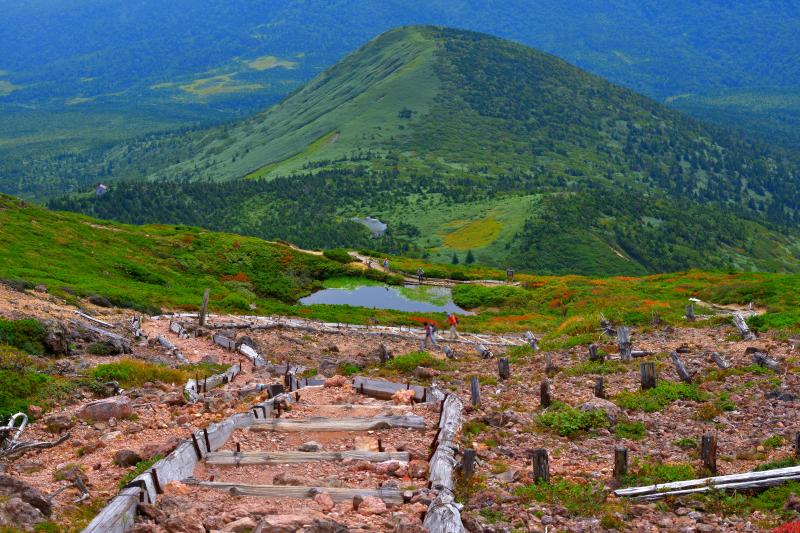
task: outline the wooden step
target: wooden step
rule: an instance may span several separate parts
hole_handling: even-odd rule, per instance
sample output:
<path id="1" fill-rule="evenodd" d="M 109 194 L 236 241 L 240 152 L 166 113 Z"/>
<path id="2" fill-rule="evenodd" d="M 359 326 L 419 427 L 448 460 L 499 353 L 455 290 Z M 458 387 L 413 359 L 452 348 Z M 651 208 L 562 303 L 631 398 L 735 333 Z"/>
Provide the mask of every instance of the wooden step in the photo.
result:
<path id="1" fill-rule="evenodd" d="M 257 419 L 250 427 L 251 431 L 310 432 L 365 431 L 393 428 L 407 428 L 425 430 L 425 422 L 423 417 L 412 415 L 395 415 L 393 416 L 380 416 L 369 418 L 339 418 L 335 419 L 323 418 L 291 419 Z"/>
<path id="2" fill-rule="evenodd" d="M 255 496 L 273 498 L 313 498 L 317 493 L 327 492 L 335 503 L 350 501 L 356 496 L 372 496 L 380 498 L 386 503 L 403 504 L 402 490 L 396 489 L 383 488 L 373 489 L 326 487 L 292 486 L 276 485 L 252 485 L 218 482 L 194 481 L 186 480 L 187 484 L 213 489 L 224 490 L 235 496 Z"/>
<path id="3" fill-rule="evenodd" d="M 207 464 L 222 465 L 265 465 L 302 463 L 322 461 L 340 461 L 348 458 L 353 460 L 374 462 L 393 461 L 407 462 L 411 459 L 409 452 L 372 452 L 368 451 L 308 452 L 293 451 L 287 452 L 224 452 L 210 452 L 206 457 Z"/>

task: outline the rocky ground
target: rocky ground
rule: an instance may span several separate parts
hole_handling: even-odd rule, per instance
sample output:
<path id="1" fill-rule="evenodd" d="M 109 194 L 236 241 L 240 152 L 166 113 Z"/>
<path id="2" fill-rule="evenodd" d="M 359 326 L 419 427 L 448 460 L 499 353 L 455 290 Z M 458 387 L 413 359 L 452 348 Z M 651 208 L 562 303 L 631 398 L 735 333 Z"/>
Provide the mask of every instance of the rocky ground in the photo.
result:
<path id="1" fill-rule="evenodd" d="M 496 359 L 482 360 L 469 345 L 452 345 L 457 358 L 403 372 L 379 366 L 381 342 L 397 357 L 418 349 L 417 341 L 354 335 L 324 335 L 285 329 L 234 332 L 250 338 L 264 358 L 274 362 L 291 361 L 328 377 L 358 366 L 361 374 L 423 384 L 436 383 L 470 403 L 469 382 L 474 375 L 481 379 L 481 406 L 466 408 L 462 446 L 477 450 L 476 472 L 470 480 L 460 480 L 456 491 L 468 531 L 765 531 L 797 518 L 798 501 L 784 496 L 778 507 L 752 505 L 753 495 L 729 502 L 722 497 L 700 499 L 687 497 L 646 504 L 628 502 L 611 495 L 614 446 L 623 445 L 629 450 L 631 480 L 660 465 L 682 465 L 701 473 L 696 444 L 704 433 L 718 436 L 718 474 L 747 472 L 761 464 L 793 456 L 792 440 L 798 426 L 798 355 L 793 341 L 766 336 L 746 342 L 736 340 L 732 326 L 705 326 L 700 321 L 696 327 L 633 331 L 634 349 L 655 352 L 645 359 L 656 363 L 660 383 L 680 381 L 668 354 L 677 349 L 703 399 L 677 399 L 649 412 L 635 407 L 620 408 L 622 393 L 639 391 L 639 362 L 622 363 L 614 359 L 617 349 L 612 339 L 598 337 L 600 351 L 611 355 L 605 363 L 588 365 L 586 345 L 548 352 L 555 367 L 545 374 L 545 353 L 494 348 L 494 355 L 511 357 L 511 378 L 499 380 Z M 245 363 L 242 375 L 194 405 L 185 404 L 181 383 L 150 383 L 123 392 L 101 407 L 87 407 L 98 397 L 85 389 L 69 404 L 42 415 L 23 433 L 26 440 L 51 441 L 68 431 L 70 436 L 64 443 L 0 464 L 0 528 L 7 523 L 25 529 L 46 518 L 64 526 L 84 523 L 119 490 L 119 483 L 138 460 L 166 454 L 193 430 L 247 409 L 257 398 L 239 396 L 239 390 L 278 379 Z M 274 517 L 273 531 L 414 530 L 427 501 L 424 491 L 415 493 L 416 500 L 395 508 L 360 513 L 347 504 L 330 505 L 326 499 L 280 501 L 241 497 L 174 483 L 156 508 L 147 509 L 138 526 L 143 531 L 248 531 L 263 517 Z M 407 470 L 380 471 L 358 464 L 323 464 L 261 467 L 198 466 L 195 478 L 255 483 L 296 482 L 326 486 L 373 486 L 389 482 L 410 490 L 423 489 L 425 481 Z M 190 361 L 243 362 L 245 358 L 214 345 L 208 337 L 182 339 L 168 332 L 169 320 L 145 320 L 143 328 L 149 339 L 132 340 L 132 357 L 175 365 L 176 360 L 152 339 L 165 334 Z M 0 317 L 9 318 L 33 317 L 60 322 L 69 331 L 74 309 L 45 294 L 16 292 L 0 287 Z M 238 430 L 225 449 L 238 442 L 243 450 L 292 450 L 311 440 L 333 451 L 356 446 L 354 435 L 252 433 Z M 354 407 L 356 416 L 391 407 L 338 388 L 322 388 L 307 392 L 285 417 L 338 416 L 339 408 L 326 406 L 367 403 L 372 406 Z M 559 408 L 559 404 L 602 410 L 605 420 L 563 435 L 542 422 L 541 415 Z M 87 355 L 84 347 L 98 340 L 68 331 L 71 355 L 63 358 L 64 373 L 79 374 L 95 364 L 124 357 Z M 417 459 L 427 459 L 431 431 L 380 430 L 386 448 L 406 449 Z M 542 447 L 549 452 L 552 491 L 532 490 L 530 451 Z M 85 304 L 86 311 L 124 331 L 132 313 Z M 768 354 L 781 365 L 779 373 L 754 367 L 749 347 Z M 546 410 L 540 405 L 539 387 L 548 378 L 556 406 Z M 390 408 L 421 415 L 434 422 L 437 413 L 418 406 Z M 720 371 L 708 354 L 718 352 L 732 364 L 732 370 Z M 594 397 L 595 378 L 603 375 L 608 402 Z M 72 480 L 78 475 L 89 492 L 89 498 L 76 503 L 82 494 Z M 49 495 L 68 486 L 50 500 Z"/>

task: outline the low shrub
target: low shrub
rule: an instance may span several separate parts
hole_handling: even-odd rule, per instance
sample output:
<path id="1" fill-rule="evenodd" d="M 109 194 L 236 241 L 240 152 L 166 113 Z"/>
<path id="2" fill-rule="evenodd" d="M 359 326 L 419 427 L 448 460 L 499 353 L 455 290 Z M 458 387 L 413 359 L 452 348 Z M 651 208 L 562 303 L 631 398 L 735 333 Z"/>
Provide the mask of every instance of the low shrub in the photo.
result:
<path id="1" fill-rule="evenodd" d="M 141 461 L 135 465 L 134 469 L 121 478 L 119 482 L 119 489 L 123 488 L 134 479 L 147 470 L 160 460 L 162 459 L 162 455 L 157 455 L 147 460 Z"/>
<path id="2" fill-rule="evenodd" d="M 560 402 L 555 402 L 537 417 L 537 422 L 541 425 L 555 431 L 561 436 L 571 437 L 581 432 L 597 428 L 608 427 L 609 423 L 603 410 L 593 410 L 585 411 Z"/>
<path id="3" fill-rule="evenodd" d="M 536 502 L 563 506 L 572 515 L 591 516 L 602 510 L 602 506 L 606 499 L 607 493 L 600 485 L 588 483 L 577 483 L 565 480 L 559 480 L 548 483 L 535 483 L 519 487 L 513 493 L 523 501 L 528 502 L 536 501 Z"/>
<path id="4" fill-rule="evenodd" d="M 642 462 L 635 462 L 628 474 L 622 478 L 621 482 L 623 486 L 642 486 L 649 485 L 694 479 L 697 474 L 692 465 L 683 463 L 671 464 L 646 460 Z"/>
<path id="5" fill-rule="evenodd" d="M 443 360 L 433 357 L 430 353 L 423 351 L 416 351 L 401 355 L 396 357 L 388 361 L 385 366 L 388 369 L 406 373 L 412 372 L 419 366 L 442 370 L 447 368 L 447 362 Z"/>
<path id="6" fill-rule="evenodd" d="M 202 378 L 227 370 L 227 366 L 210 364 L 186 365 L 176 368 L 171 368 L 165 365 L 151 363 L 134 359 L 124 359 L 117 362 L 97 365 L 90 373 L 90 377 L 100 381 L 116 381 L 123 387 L 137 387 L 142 385 L 146 382 L 160 381 L 166 383 L 180 384 L 191 378 L 197 377 Z"/>
<path id="7" fill-rule="evenodd" d="M 619 361 L 585 361 L 576 366 L 565 369 L 565 374 L 570 376 L 591 375 L 601 375 L 624 372 L 628 369 L 625 364 Z"/>
<path id="8" fill-rule="evenodd" d="M 800 459 L 793 457 L 787 457 L 775 460 L 759 465 L 752 471 L 756 472 L 796 466 L 800 465 Z"/>
<path id="9" fill-rule="evenodd" d="M 631 422 L 621 421 L 616 424 L 614 431 L 615 435 L 620 438 L 624 438 L 632 440 L 642 440 L 647 434 L 646 426 L 641 421 L 629 421 Z"/>
<path id="10" fill-rule="evenodd" d="M 13 320 L 8 320 L 0 319 L 0 345 L 6 345 L 14 347 L 28 354 L 43 354 L 45 350 L 44 344 L 45 330 L 42 324 L 38 321 L 33 319 Z"/>
<path id="11" fill-rule="evenodd" d="M 694 448 L 698 448 L 698 444 L 697 440 L 693 438 L 686 437 L 677 440 L 672 443 L 680 448 L 689 449 Z"/>
<path id="12" fill-rule="evenodd" d="M 354 261 L 354 258 L 350 256 L 347 250 L 339 248 L 323 251 L 323 256 L 329 259 L 343 264 L 347 264 Z"/>
<path id="13" fill-rule="evenodd" d="M 657 412 L 676 400 L 704 401 L 707 395 L 698 389 L 697 385 L 667 381 L 660 381 L 655 388 L 634 392 L 628 391 L 620 393 L 615 399 L 617 405 L 625 409 L 640 410 L 647 412 Z"/>
<path id="14" fill-rule="evenodd" d="M 37 367 L 33 359 L 13 348 L 0 346 L 0 420 L 3 424 L 7 418 L 18 412 L 27 412 L 30 405 L 35 405 L 47 409 L 55 403 L 64 400 L 75 387 L 69 380 L 44 374 Z"/>

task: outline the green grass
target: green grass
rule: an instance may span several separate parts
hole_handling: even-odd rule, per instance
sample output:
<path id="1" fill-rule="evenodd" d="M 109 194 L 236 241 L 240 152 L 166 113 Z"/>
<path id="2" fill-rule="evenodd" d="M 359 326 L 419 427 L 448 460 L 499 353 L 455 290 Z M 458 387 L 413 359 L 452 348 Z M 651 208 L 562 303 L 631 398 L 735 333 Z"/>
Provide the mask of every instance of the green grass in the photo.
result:
<path id="1" fill-rule="evenodd" d="M 202 378 L 225 371 L 228 366 L 204 363 L 196 365 L 187 365 L 176 368 L 171 368 L 164 365 L 151 363 L 135 359 L 125 359 L 116 362 L 97 365 L 90 372 L 90 377 L 99 381 L 117 381 L 123 387 L 141 387 L 144 383 L 159 381 L 170 384 L 181 384 L 195 377 Z"/>
<path id="2" fill-rule="evenodd" d="M 0 318 L 0 345 L 6 345 L 18 348 L 24 352 L 30 354 L 43 354 L 45 350 L 43 342 L 45 335 L 45 330 L 41 323 L 36 320 L 28 319 L 11 321 Z"/>
<path id="3" fill-rule="evenodd" d="M 541 425 L 554 431 L 561 436 L 573 437 L 583 432 L 598 428 L 608 427 L 609 423 L 603 411 L 599 410 L 584 411 L 560 402 L 555 402 L 539 415 L 536 420 Z"/>
<path id="4" fill-rule="evenodd" d="M 754 472 L 764 471 L 769 470 L 792 467 L 800 465 L 800 459 L 793 457 L 784 457 L 786 458 L 777 459 L 760 465 L 753 469 Z"/>
<path id="5" fill-rule="evenodd" d="M 403 355 L 397 356 L 387 362 L 385 366 L 387 369 L 394 370 L 404 373 L 412 373 L 418 367 L 426 367 L 441 370 L 446 369 L 448 365 L 446 361 L 433 357 L 430 353 L 422 351 L 415 351 Z"/>
<path id="6" fill-rule="evenodd" d="M 614 428 L 614 434 L 618 437 L 633 440 L 643 440 L 647 434 L 646 426 L 641 421 L 631 421 L 633 422 L 619 421 Z"/>
<path id="7" fill-rule="evenodd" d="M 619 406 L 625 409 L 653 412 L 659 411 L 671 403 L 678 400 L 688 400 L 697 402 L 704 401 L 707 396 L 704 392 L 700 391 L 696 385 L 665 381 L 661 380 L 655 388 L 636 392 L 625 391 L 616 396 L 615 401 Z"/>
<path id="8" fill-rule="evenodd" d="M 628 474 L 622 478 L 621 482 L 623 486 L 641 486 L 687 480 L 696 478 L 697 473 L 692 465 L 679 463 L 677 464 L 661 463 L 646 459 L 643 461 L 634 461 L 634 462 Z"/>
<path id="9" fill-rule="evenodd" d="M 75 387 L 71 381 L 65 378 L 49 375 L 42 372 L 43 368 L 41 364 L 37 364 L 35 360 L 13 348 L 0 345 L 0 419 L 4 422 L 12 415 L 18 412 L 28 412 L 29 406 L 34 404 L 47 410 L 67 400 Z"/>
<path id="10" fill-rule="evenodd" d="M 524 502 L 537 502 L 552 505 L 560 505 L 567 509 L 570 515 L 587 516 L 592 516 L 601 511 L 607 495 L 601 486 L 590 483 L 577 483 L 566 480 L 556 480 L 549 483 L 535 483 L 516 488 L 514 494 Z"/>
<path id="11" fill-rule="evenodd" d="M 160 460 L 162 459 L 162 455 L 157 455 L 147 460 L 141 461 L 135 465 L 134 469 L 123 476 L 118 483 L 120 489 L 124 488 L 129 483 L 138 476 L 147 470 Z"/>
<path id="12" fill-rule="evenodd" d="M 697 440 L 689 437 L 685 437 L 672 442 L 677 446 L 681 448 L 688 449 L 695 449 L 699 447 Z"/>

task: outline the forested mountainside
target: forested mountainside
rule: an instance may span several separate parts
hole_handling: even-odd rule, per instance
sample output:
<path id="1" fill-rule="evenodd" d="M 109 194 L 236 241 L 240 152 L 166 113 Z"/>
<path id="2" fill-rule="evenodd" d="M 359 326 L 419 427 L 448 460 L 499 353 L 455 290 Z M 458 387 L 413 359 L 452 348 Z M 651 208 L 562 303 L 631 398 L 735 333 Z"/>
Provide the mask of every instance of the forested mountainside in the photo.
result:
<path id="1" fill-rule="evenodd" d="M 138 222 L 149 220 L 186 221 L 268 237 L 282 237 L 310 246 L 361 244 L 366 235 L 349 221 L 351 216 L 372 214 L 390 221 L 391 247 L 412 247 L 441 260 L 474 248 L 481 260 L 496 264 L 505 262 L 557 272 L 573 270 L 590 273 L 660 271 L 686 267 L 794 269 L 798 197 L 797 160 L 695 121 L 546 54 L 488 35 L 435 27 L 406 27 L 381 35 L 269 110 L 236 124 L 134 144 L 102 161 L 103 168 L 127 169 L 128 178 L 149 178 L 149 183 L 118 185 L 100 199 L 74 197 L 50 205 Z M 558 245 L 573 229 L 580 238 L 567 239 L 566 248 L 585 247 L 578 261 L 570 255 L 548 260 L 533 243 Z M 593 208 L 576 217 L 562 207 L 583 203 Z M 309 228 L 325 228 L 331 242 L 313 236 Z M 224 212 L 211 216 L 201 207 L 217 204 Z M 229 181 L 244 178 L 244 182 L 192 185 L 192 181 Z M 108 176 L 99 172 L 85 175 L 87 184 Z M 554 225 L 571 230 L 553 235 Z M 279 179 L 276 184 L 250 182 Z M 590 251 L 604 259 L 589 259 Z"/>

